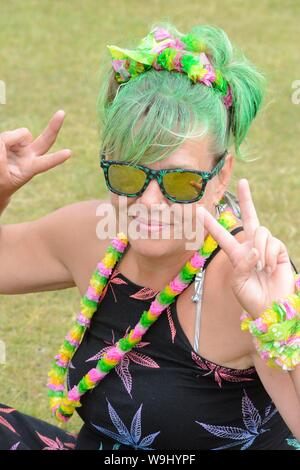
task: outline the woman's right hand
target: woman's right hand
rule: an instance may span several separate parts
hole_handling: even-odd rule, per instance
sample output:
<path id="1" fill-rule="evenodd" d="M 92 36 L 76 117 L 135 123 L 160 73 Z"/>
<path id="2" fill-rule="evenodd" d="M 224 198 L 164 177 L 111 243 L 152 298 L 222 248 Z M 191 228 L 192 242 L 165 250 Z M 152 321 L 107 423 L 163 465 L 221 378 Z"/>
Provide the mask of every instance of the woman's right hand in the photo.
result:
<path id="1" fill-rule="evenodd" d="M 20 128 L 10 131 L 0 133 L 0 199 L 7 199 L 34 176 L 38 174 L 46 171 L 62 163 L 71 156 L 71 151 L 67 149 L 60 150 L 53 153 L 45 154 L 53 145 L 62 126 L 65 115 L 64 111 L 60 110 L 53 115 L 44 131 L 34 140 L 32 135 L 27 128 Z"/>

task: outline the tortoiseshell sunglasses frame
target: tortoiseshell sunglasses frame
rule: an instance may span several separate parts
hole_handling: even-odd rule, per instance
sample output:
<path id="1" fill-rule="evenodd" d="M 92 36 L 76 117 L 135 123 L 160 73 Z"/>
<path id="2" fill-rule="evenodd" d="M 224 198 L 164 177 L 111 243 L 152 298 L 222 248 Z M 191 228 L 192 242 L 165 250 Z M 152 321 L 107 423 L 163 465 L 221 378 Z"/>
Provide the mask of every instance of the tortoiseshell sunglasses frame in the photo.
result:
<path id="1" fill-rule="evenodd" d="M 172 202 L 185 204 L 199 201 L 203 196 L 207 184 L 213 177 L 219 173 L 223 166 L 225 161 L 225 158 L 228 152 L 227 149 L 219 156 L 220 160 L 218 162 L 210 172 L 206 171 L 193 170 L 176 168 L 177 169 L 166 169 L 154 170 L 139 164 L 133 164 L 129 162 L 124 162 L 116 160 L 107 160 L 104 152 L 100 151 L 100 165 L 104 172 L 106 184 L 109 190 L 116 194 L 128 197 L 138 197 L 145 191 L 152 179 L 156 179 L 164 196 Z M 190 172 L 199 175 L 203 180 L 201 191 L 194 199 L 188 200 L 180 200 L 168 194 L 163 185 L 163 176 L 168 173 L 178 173 L 181 172 Z M 111 186 L 108 173 L 109 168 L 112 164 L 116 164 L 124 166 L 130 166 L 143 171 L 146 175 L 146 180 L 141 190 L 135 193 L 125 193 L 117 190 Z"/>

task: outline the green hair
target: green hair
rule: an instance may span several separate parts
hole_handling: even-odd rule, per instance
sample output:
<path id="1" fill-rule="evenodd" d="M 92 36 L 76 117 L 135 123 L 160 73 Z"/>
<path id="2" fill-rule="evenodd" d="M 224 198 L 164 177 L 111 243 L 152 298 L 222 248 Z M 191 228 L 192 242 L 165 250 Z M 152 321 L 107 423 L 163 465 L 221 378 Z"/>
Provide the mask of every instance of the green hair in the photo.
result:
<path id="1" fill-rule="evenodd" d="M 170 22 L 152 24 L 151 31 L 156 27 L 164 27 L 175 37 L 181 38 L 185 36 L 184 41 L 188 49 L 196 51 L 204 45 L 206 54 L 214 67 L 219 69 L 231 87 L 233 99 L 233 106 L 227 110 L 223 102 L 223 97 L 219 91 L 199 83 L 193 83 L 186 74 L 175 71 L 170 72 L 166 70 L 157 71 L 153 68 L 120 85 L 115 78 L 115 72 L 110 64 L 104 75 L 97 101 L 97 108 L 102 146 L 108 154 L 112 154 L 113 158 L 125 161 L 152 163 L 163 159 L 176 150 L 186 139 L 198 137 L 202 138 L 208 134 L 212 137 L 212 152 L 216 155 L 220 154 L 231 145 L 234 145 L 236 156 L 244 160 L 240 147 L 246 136 L 252 122 L 261 106 L 265 90 L 266 81 L 264 76 L 241 52 L 234 49 L 226 33 L 218 27 L 209 25 L 201 25 L 193 27 L 188 35 L 183 35 Z"/>

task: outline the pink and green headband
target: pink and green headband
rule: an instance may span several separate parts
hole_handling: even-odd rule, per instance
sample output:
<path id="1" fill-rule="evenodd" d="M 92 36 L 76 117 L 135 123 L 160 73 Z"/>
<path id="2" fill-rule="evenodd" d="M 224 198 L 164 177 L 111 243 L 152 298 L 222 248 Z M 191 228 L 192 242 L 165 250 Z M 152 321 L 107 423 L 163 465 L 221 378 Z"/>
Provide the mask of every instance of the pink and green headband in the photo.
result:
<path id="1" fill-rule="evenodd" d="M 205 53 L 206 47 L 198 38 L 195 34 L 190 33 L 180 38 L 174 37 L 170 32 L 163 28 L 155 28 L 145 37 L 141 41 L 136 49 L 122 49 L 116 46 L 107 46 L 112 56 L 112 65 L 115 72 L 115 77 L 118 83 L 124 83 L 153 68 L 158 71 L 165 70 L 178 72 L 187 74 L 191 80 L 219 90 L 223 96 L 224 103 L 227 109 L 232 106 L 232 96 L 231 87 L 223 77 L 221 71 L 213 67 Z"/>

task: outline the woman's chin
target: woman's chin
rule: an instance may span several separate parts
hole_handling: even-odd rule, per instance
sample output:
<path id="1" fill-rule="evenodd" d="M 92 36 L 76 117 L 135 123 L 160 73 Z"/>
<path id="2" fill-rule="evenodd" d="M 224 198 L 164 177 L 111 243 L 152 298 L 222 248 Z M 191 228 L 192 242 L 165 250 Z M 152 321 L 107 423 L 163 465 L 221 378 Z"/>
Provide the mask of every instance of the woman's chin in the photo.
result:
<path id="1" fill-rule="evenodd" d="M 183 244 L 183 240 L 176 240 L 172 237 L 163 238 L 162 233 L 156 234 L 156 236 L 152 233 L 146 237 L 144 234 L 141 234 L 137 237 L 132 237 L 128 233 L 128 239 L 129 243 L 136 252 L 143 256 L 158 257 L 170 254 L 178 251 Z"/>

